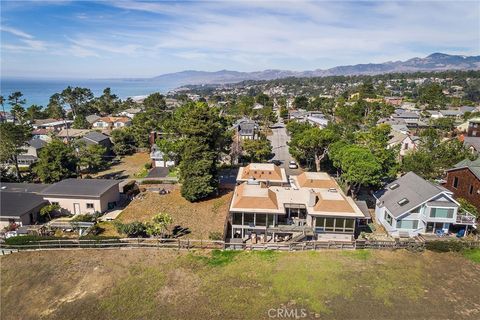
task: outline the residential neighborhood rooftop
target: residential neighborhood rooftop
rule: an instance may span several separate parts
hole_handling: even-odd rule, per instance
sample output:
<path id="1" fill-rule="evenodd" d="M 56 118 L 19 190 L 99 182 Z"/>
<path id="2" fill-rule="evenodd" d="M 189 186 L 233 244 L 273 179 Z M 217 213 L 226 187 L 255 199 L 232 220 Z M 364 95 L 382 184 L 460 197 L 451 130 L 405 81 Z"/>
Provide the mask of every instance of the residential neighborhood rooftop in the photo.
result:
<path id="1" fill-rule="evenodd" d="M 18 217 L 27 212 L 41 205 L 46 202 L 43 197 L 37 194 L 28 192 L 12 192 L 4 190 L 0 190 L 0 216 L 5 217 Z"/>
<path id="2" fill-rule="evenodd" d="M 118 180 L 102 179 L 77 179 L 69 178 L 53 184 L 41 191 L 40 194 L 46 196 L 81 196 L 100 197 L 101 195 L 112 187 L 119 184 L 122 181 Z"/>
<path id="3" fill-rule="evenodd" d="M 394 217 L 398 217 L 411 210 L 428 200 L 443 192 L 451 192 L 440 186 L 435 185 L 425 180 L 411 171 L 403 176 L 388 185 L 383 189 L 374 194 L 381 206 L 385 206 Z"/>

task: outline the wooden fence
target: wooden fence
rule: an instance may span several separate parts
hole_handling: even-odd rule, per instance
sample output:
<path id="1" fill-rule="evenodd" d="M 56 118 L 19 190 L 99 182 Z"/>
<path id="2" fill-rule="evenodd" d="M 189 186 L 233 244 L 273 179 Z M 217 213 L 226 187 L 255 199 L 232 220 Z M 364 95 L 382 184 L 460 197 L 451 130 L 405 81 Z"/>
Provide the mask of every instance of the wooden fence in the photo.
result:
<path id="1" fill-rule="evenodd" d="M 255 244 L 249 243 L 231 243 L 222 241 L 208 240 L 178 239 L 124 238 L 126 239 L 92 240 L 43 240 L 30 242 L 23 244 L 9 245 L 4 243 L 0 245 L 0 250 L 10 251 L 31 250 L 66 249 L 80 249 L 93 248 L 100 249 L 123 248 L 142 248 L 163 249 L 186 250 L 204 249 L 255 250 L 303 251 L 308 250 L 337 249 L 384 249 L 388 250 L 399 249 L 405 249 L 417 251 L 423 251 L 426 247 L 426 242 L 418 241 L 371 241 L 367 240 L 345 241 L 316 241 L 294 242 L 260 243 Z M 480 248 L 480 241 L 461 241 L 464 247 L 473 248 Z"/>

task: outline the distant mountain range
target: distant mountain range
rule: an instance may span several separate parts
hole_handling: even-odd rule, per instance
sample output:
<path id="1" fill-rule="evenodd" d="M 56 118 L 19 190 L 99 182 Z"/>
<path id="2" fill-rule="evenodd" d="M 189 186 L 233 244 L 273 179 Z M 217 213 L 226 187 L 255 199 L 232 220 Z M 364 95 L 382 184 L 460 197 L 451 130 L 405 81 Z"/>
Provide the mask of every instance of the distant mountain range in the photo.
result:
<path id="1" fill-rule="evenodd" d="M 247 80 L 270 80 L 289 77 L 317 77 L 347 75 L 370 75 L 401 72 L 414 72 L 423 71 L 427 72 L 451 70 L 480 70 L 480 56 L 469 56 L 451 55 L 440 53 L 434 53 L 424 58 L 414 58 L 404 61 L 393 61 L 375 64 L 372 63 L 343 66 L 339 66 L 324 70 L 320 69 L 309 71 L 268 70 L 252 72 L 243 72 L 224 70 L 213 72 L 197 71 L 191 70 L 161 75 L 153 78 L 136 80 L 146 80 L 161 84 L 166 84 L 173 86 L 211 84 L 217 84 L 234 83 Z"/>

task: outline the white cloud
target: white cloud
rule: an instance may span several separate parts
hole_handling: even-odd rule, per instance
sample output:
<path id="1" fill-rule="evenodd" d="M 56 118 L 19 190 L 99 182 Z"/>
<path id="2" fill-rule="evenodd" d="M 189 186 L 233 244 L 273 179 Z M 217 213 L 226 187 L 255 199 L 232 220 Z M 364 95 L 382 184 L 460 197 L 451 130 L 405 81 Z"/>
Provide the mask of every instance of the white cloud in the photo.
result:
<path id="1" fill-rule="evenodd" d="M 9 33 L 16 36 L 23 38 L 30 39 L 32 39 L 35 38 L 31 35 L 18 29 L 6 26 L 0 26 L 0 31 Z"/>

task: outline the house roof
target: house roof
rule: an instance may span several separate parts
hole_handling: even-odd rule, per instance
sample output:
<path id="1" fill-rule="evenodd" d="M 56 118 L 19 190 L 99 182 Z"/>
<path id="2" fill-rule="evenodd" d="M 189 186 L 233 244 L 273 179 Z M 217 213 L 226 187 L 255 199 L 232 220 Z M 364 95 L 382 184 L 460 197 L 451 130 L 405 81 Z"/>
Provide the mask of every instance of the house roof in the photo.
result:
<path id="1" fill-rule="evenodd" d="M 400 131 L 392 130 L 392 132 L 390 134 L 390 138 L 388 142 L 389 145 L 396 145 L 401 143 L 408 135 L 401 132 Z"/>
<path id="2" fill-rule="evenodd" d="M 50 131 L 46 129 L 35 129 L 31 131 L 32 135 L 47 135 Z"/>
<path id="3" fill-rule="evenodd" d="M 314 183 L 313 186 L 320 186 L 320 188 L 312 187 L 300 187 L 298 180 L 303 181 L 297 176 L 292 176 L 293 181 L 291 186 L 271 186 L 267 188 L 264 183 L 254 182 L 245 182 L 236 187 L 230 208 L 230 211 L 240 212 L 250 212 L 280 214 L 285 214 L 285 208 L 292 205 L 300 205 L 304 206 L 309 214 L 320 216 L 366 217 L 356 204 L 351 197 L 346 197 L 334 180 L 330 178 L 330 182 L 326 182 L 328 174 L 321 172 L 312 172 L 313 176 L 321 178 L 325 184 L 319 185 Z M 310 186 L 310 181 L 306 180 L 308 183 Z"/>
<path id="4" fill-rule="evenodd" d="M 253 208 L 261 210 L 278 210 L 279 208 L 276 194 L 271 190 L 264 185 L 256 184 L 250 184 L 246 183 L 241 184 L 235 188 L 234 198 L 232 201 L 232 208 L 239 209 L 253 209 Z"/>
<path id="5" fill-rule="evenodd" d="M 88 121 L 91 124 L 95 122 L 101 118 L 100 116 L 96 115 L 90 115 L 86 116 L 87 123 Z"/>
<path id="6" fill-rule="evenodd" d="M 82 139 L 87 140 L 89 140 L 98 143 L 105 140 L 108 140 L 109 138 L 108 136 L 102 133 L 94 131 L 92 131 L 84 135 Z"/>
<path id="7" fill-rule="evenodd" d="M 36 149 L 40 149 L 44 147 L 47 143 L 48 144 L 47 142 L 41 139 L 32 139 L 27 142 L 28 145 Z"/>
<path id="8" fill-rule="evenodd" d="M 131 119 L 127 117 L 103 117 L 94 122 L 102 122 L 111 123 L 120 122 L 124 123 L 131 122 Z"/>
<path id="9" fill-rule="evenodd" d="M 58 137 L 63 138 L 68 138 L 66 137 L 74 138 L 81 137 L 90 132 L 92 131 L 89 129 L 75 129 L 71 128 L 69 129 L 63 129 L 59 132 L 57 134 Z"/>
<path id="10" fill-rule="evenodd" d="M 288 181 L 286 176 L 285 169 L 279 167 L 272 163 L 251 163 L 245 167 L 240 167 L 237 177 L 237 181 L 244 181 L 252 178 L 256 180 L 263 181 L 277 181 L 286 182 Z"/>
<path id="11" fill-rule="evenodd" d="M 337 186 L 336 182 L 325 172 L 304 172 L 299 175 L 295 177 L 299 188 L 336 188 Z"/>
<path id="12" fill-rule="evenodd" d="M 415 208 L 424 202 L 447 190 L 439 186 L 433 184 L 420 177 L 413 172 L 408 172 L 408 173 L 388 185 L 382 190 L 377 191 L 374 195 L 379 200 L 381 204 L 380 206 L 385 206 L 394 217 L 398 217 L 407 212 Z M 398 203 L 403 199 L 407 199 L 409 201 L 403 205 Z"/>
<path id="13" fill-rule="evenodd" d="M 96 179 L 77 179 L 69 178 L 53 184 L 39 193 L 45 196 L 63 196 L 67 197 L 72 196 L 99 197 L 104 193 L 114 186 L 119 184 L 122 180 Z"/>
<path id="14" fill-rule="evenodd" d="M 330 213 L 334 212 L 341 213 L 350 213 L 355 212 L 350 203 L 346 199 L 344 195 L 336 189 L 334 192 L 332 188 L 332 191 L 328 190 L 323 190 L 316 193 L 318 199 L 314 207 L 314 211 L 319 212 L 326 212 Z"/>
<path id="15" fill-rule="evenodd" d="M 43 190 L 50 185 L 46 184 L 24 183 L 9 183 L 1 182 L 0 185 L 1 190 L 3 190 L 9 192 L 26 192 L 37 193 Z"/>
<path id="16" fill-rule="evenodd" d="M 47 203 L 47 201 L 43 199 L 43 197 L 39 195 L 34 193 L 24 192 L 11 192 L 3 190 L 0 193 L 0 217 L 20 217 L 31 210 L 35 209 L 35 208 Z"/>
<path id="17" fill-rule="evenodd" d="M 472 160 L 467 159 L 463 160 L 455 165 L 454 168 L 448 170 L 446 171 L 458 170 L 456 169 L 466 168 L 470 169 L 475 176 L 479 179 L 480 179 L 480 157 L 476 158 L 478 159 L 472 161 Z"/>
<path id="18" fill-rule="evenodd" d="M 471 137 L 465 136 L 463 142 L 464 142 L 464 146 L 468 148 L 469 147 L 473 147 L 476 151 L 480 152 L 480 137 Z"/>

